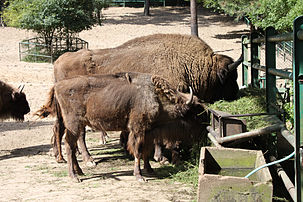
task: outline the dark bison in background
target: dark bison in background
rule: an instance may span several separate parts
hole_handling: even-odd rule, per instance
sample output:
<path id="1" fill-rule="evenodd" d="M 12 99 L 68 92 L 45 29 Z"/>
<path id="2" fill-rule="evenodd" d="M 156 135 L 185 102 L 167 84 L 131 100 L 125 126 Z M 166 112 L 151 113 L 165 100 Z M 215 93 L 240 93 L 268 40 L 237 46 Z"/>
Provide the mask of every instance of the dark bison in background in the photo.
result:
<path id="1" fill-rule="evenodd" d="M 49 108 L 60 117 L 58 124 L 62 127 L 66 128 L 66 133 L 65 140 L 69 174 L 72 179 L 79 181 L 77 174 L 81 175 L 83 173 L 77 162 L 76 154 L 77 140 L 85 130 L 85 126 L 89 126 L 96 130 L 117 131 L 129 131 L 128 144 L 128 149 L 135 158 L 134 174 L 139 181 L 145 181 L 141 174 L 140 163 L 140 159 L 144 159 L 144 167 L 151 173 L 152 169 L 149 163 L 149 157 L 155 141 L 178 141 L 181 137 L 180 133 L 190 130 L 191 135 L 200 135 L 205 128 L 202 124 L 204 108 L 202 103 L 191 93 L 182 93 L 174 89 L 167 81 L 160 77 L 147 74 L 128 72 L 130 73 L 122 73 L 103 75 L 80 76 L 60 81 L 56 83 L 50 93 Z M 185 139 L 191 139 L 190 135 L 188 135 Z"/>
<path id="2" fill-rule="evenodd" d="M 22 92 L 24 86 L 19 88 L 18 90 L 12 87 L 4 82 L 0 81 L 0 119 L 2 120 L 11 118 L 18 121 L 23 121 L 24 119 L 24 115 L 30 112 L 30 108 L 28 103 L 26 99 L 26 95 Z"/>
<path id="3" fill-rule="evenodd" d="M 230 57 L 223 55 L 214 53 L 213 51 L 202 39 L 188 35 L 170 34 L 156 34 L 133 39 L 115 48 L 90 50 L 85 49 L 75 52 L 69 52 L 62 55 L 57 59 L 54 65 L 54 76 L 56 82 L 78 75 L 88 75 L 114 73 L 123 71 L 127 71 L 149 73 L 161 76 L 169 81 L 173 88 L 176 88 L 183 92 L 189 92 L 188 86 L 191 86 L 195 95 L 200 99 L 206 102 L 212 102 L 221 99 L 232 100 L 236 98 L 238 90 L 237 77 L 237 66 L 242 62 L 242 57 L 235 62 Z M 58 162 L 64 161 L 61 152 L 61 141 L 59 137 L 55 137 L 54 148 L 55 154 Z M 85 145 L 83 138 L 79 138 L 79 144 L 83 153 L 84 161 L 91 161 L 87 148 L 80 145 Z M 42 109 L 38 114 L 44 113 L 47 117 L 46 109 Z M 62 130 L 55 123 L 55 130 Z"/>

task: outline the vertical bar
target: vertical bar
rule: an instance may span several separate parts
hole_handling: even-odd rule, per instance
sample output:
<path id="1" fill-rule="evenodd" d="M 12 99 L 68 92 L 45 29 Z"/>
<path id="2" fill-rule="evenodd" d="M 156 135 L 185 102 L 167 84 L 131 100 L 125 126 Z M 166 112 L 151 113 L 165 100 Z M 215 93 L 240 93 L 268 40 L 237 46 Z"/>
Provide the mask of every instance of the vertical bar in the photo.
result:
<path id="1" fill-rule="evenodd" d="M 242 86 L 247 86 L 248 84 L 247 78 L 248 72 L 248 45 L 247 43 L 243 44 L 245 43 L 243 42 L 247 42 L 248 38 L 248 36 L 246 35 L 244 35 L 241 37 L 242 41 L 242 51 L 243 59 L 244 59 L 242 63 Z"/>
<path id="2" fill-rule="evenodd" d="M 293 34 L 294 32 L 293 41 L 294 45 L 293 46 L 293 73 L 294 93 L 295 121 L 294 119 L 295 129 L 295 177 L 296 197 L 296 201 L 301 201 L 302 193 L 302 170 L 300 160 L 300 146 L 302 146 L 303 134 L 303 59 L 302 55 L 303 51 L 303 41 L 299 40 L 297 36 L 297 32 L 303 29 L 303 16 L 302 16 L 295 19 L 293 27 Z"/>
<path id="3" fill-rule="evenodd" d="M 276 111 L 273 106 L 272 104 L 276 105 L 276 76 L 271 74 L 268 72 L 269 68 L 274 69 L 276 69 L 276 43 L 274 42 L 269 42 L 268 39 L 270 36 L 274 36 L 276 33 L 275 29 L 272 27 L 267 27 L 265 33 L 265 56 L 266 76 L 266 98 L 267 108 L 267 112 L 272 113 Z"/>
<path id="4" fill-rule="evenodd" d="M 252 32 L 251 35 L 251 66 L 252 68 L 254 64 L 260 64 L 260 44 L 254 43 L 253 42 L 254 39 L 259 37 L 257 32 Z M 259 87 L 258 76 L 258 70 L 251 68 L 251 85 L 254 87 Z"/>

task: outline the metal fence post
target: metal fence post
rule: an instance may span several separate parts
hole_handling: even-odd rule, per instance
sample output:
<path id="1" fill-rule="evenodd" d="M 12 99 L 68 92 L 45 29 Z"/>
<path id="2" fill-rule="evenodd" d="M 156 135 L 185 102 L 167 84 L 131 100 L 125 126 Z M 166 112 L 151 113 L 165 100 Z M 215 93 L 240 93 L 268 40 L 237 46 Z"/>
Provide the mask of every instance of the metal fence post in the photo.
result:
<path id="1" fill-rule="evenodd" d="M 296 201 L 301 201 L 302 193 L 302 167 L 300 157 L 300 147 L 303 146 L 303 101 L 303 56 L 302 58 L 303 50 L 303 41 L 298 39 L 297 34 L 299 30 L 303 30 L 303 16 L 302 16 L 295 19 L 293 27 L 293 40 L 294 44 L 293 49 L 293 72 L 294 94 L 295 120 L 294 119 L 296 140 L 295 143 L 295 169 L 296 175 L 295 179 L 296 195 Z"/>
<path id="2" fill-rule="evenodd" d="M 253 43 L 253 40 L 257 38 L 259 36 L 257 32 L 252 32 L 251 35 L 251 67 L 253 67 L 254 64 L 260 64 L 260 47 L 259 43 Z M 259 87 L 258 75 L 258 71 L 257 69 L 251 68 L 251 85 L 254 87 Z"/>
<path id="3" fill-rule="evenodd" d="M 248 56 L 248 36 L 246 35 L 244 35 L 241 37 L 242 41 L 242 54 L 244 59 L 242 63 L 242 86 L 247 86 L 248 84 L 248 63 L 249 65 Z"/>
<path id="4" fill-rule="evenodd" d="M 276 86 L 276 76 L 268 72 L 269 68 L 274 69 L 276 69 L 276 43 L 274 42 L 269 42 L 268 39 L 270 36 L 274 36 L 276 33 L 275 29 L 272 27 L 267 27 L 265 31 L 265 56 L 266 76 L 266 94 L 267 112 L 272 113 L 273 113 L 277 110 L 273 107 L 276 103 L 276 95 L 277 91 Z"/>

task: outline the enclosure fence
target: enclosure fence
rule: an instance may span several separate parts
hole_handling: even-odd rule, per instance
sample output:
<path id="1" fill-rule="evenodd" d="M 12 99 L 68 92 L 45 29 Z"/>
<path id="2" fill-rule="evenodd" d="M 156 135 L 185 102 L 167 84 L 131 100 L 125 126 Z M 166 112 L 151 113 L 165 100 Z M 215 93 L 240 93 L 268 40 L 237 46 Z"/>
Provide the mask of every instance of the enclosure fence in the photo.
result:
<path id="1" fill-rule="evenodd" d="M 268 27 L 265 31 L 265 36 L 260 36 L 260 34 L 256 32 L 252 32 L 249 37 L 246 35 L 242 36 L 242 52 L 244 59 L 242 66 L 242 85 L 247 87 L 248 83 L 254 87 L 266 87 L 266 93 L 267 113 L 273 113 L 277 110 L 275 106 L 277 102 L 276 95 L 280 91 L 277 87 L 277 79 L 285 79 L 293 82 L 294 94 L 294 134 L 292 134 L 288 131 L 284 130 L 282 133 L 283 137 L 294 147 L 295 153 L 295 194 L 291 196 L 294 200 L 300 202 L 302 198 L 302 185 L 303 181 L 302 170 L 302 150 L 299 149 L 303 147 L 303 15 L 294 20 L 292 33 L 277 34 L 276 30 L 272 27 Z M 292 56 L 292 66 L 291 71 L 279 69 L 277 67 L 276 54 L 280 54 L 281 49 L 284 49 L 284 58 Z M 261 65 L 261 58 L 260 49 L 262 44 L 265 44 L 265 65 Z M 292 42 L 292 48 L 288 45 Z M 262 73 L 266 75 L 262 79 Z"/>
<path id="2" fill-rule="evenodd" d="M 57 37 L 49 38 L 35 37 L 37 38 L 33 38 L 25 40 L 19 43 L 19 57 L 20 61 L 22 60 L 36 62 L 48 62 L 53 63 L 55 59 L 65 52 L 68 51 L 76 51 L 82 49 L 87 49 L 88 47 L 88 42 L 85 41 L 79 38 L 71 37 L 72 38 L 67 38 Z M 46 45 L 45 41 L 49 41 L 48 45 L 47 43 Z"/>

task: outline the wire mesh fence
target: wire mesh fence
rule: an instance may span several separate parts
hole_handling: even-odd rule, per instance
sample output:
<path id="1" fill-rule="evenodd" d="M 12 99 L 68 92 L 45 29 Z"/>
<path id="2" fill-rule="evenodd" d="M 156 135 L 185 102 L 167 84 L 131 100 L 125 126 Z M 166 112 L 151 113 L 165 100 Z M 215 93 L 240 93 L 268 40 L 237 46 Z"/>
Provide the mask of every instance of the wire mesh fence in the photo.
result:
<path id="1" fill-rule="evenodd" d="M 88 42 L 85 41 L 79 38 L 67 38 L 59 37 L 47 38 L 37 37 L 35 38 L 28 39 L 21 41 L 23 42 L 19 42 L 19 57 L 20 61 L 35 62 L 46 62 L 53 63 L 59 56 L 65 52 L 70 51 L 76 51 L 82 49 L 87 49 L 88 47 Z M 48 41 L 47 45 L 46 41 Z"/>

